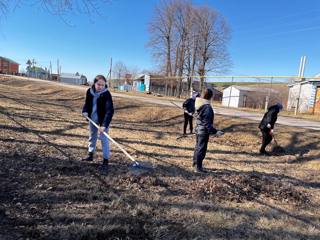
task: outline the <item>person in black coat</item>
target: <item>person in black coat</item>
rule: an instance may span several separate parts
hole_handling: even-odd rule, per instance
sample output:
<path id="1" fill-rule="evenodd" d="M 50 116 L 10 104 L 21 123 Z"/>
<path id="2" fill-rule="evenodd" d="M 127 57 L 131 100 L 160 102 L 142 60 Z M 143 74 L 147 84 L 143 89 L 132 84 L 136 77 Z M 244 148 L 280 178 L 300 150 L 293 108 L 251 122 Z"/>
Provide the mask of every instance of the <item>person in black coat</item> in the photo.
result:
<path id="1" fill-rule="evenodd" d="M 184 121 L 183 134 L 186 135 L 186 132 L 188 124 L 189 122 L 190 134 L 194 133 L 193 132 L 193 116 L 195 112 L 195 99 L 201 95 L 198 93 L 194 93 L 192 97 L 188 99 L 183 103 L 184 115 Z"/>
<path id="2" fill-rule="evenodd" d="M 108 163 L 110 154 L 108 138 L 102 132 L 107 132 L 114 113 L 112 97 L 106 85 L 106 80 L 103 75 L 99 75 L 95 77 L 93 86 L 87 90 L 86 95 L 85 103 L 82 112 L 83 116 L 88 117 L 100 126 L 98 130 L 92 123 L 89 123 L 89 135 L 88 152 L 88 156 L 82 160 L 89 161 L 93 161 L 93 154 L 96 149 L 96 144 L 98 137 L 98 132 L 100 135 L 100 139 L 102 144 L 103 156 L 103 163 L 101 168 L 104 172 L 108 170 Z"/>
<path id="3" fill-rule="evenodd" d="M 271 106 L 268 110 L 264 115 L 259 125 L 259 129 L 261 130 L 262 136 L 262 144 L 260 150 L 260 154 L 263 155 L 270 155 L 266 150 L 267 145 L 271 142 L 273 138 L 272 136 L 275 123 L 276 123 L 278 114 L 283 108 L 282 104 L 278 103 L 278 104 Z"/>
<path id="4" fill-rule="evenodd" d="M 195 108 L 197 113 L 197 117 L 196 124 L 197 122 L 196 131 L 196 144 L 193 159 L 193 166 L 196 172 L 205 172 L 203 169 L 203 164 L 202 164 L 206 154 L 209 138 L 210 135 L 214 134 L 218 136 L 224 135 L 222 131 L 218 131 L 213 125 L 214 117 L 214 113 L 213 109 L 211 105 L 211 99 L 213 96 L 213 91 L 210 89 L 206 89 L 205 93 L 203 98 L 196 98 L 195 103 Z"/>

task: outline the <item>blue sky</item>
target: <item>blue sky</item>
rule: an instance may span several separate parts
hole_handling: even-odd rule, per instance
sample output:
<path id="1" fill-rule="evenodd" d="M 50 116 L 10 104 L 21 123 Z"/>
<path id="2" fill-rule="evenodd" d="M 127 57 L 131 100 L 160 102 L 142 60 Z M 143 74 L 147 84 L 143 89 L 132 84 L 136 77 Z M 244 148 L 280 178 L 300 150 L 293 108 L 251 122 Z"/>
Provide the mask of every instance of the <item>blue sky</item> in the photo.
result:
<path id="1" fill-rule="evenodd" d="M 56 62 L 58 58 L 62 66 L 62 72 L 78 72 L 83 73 L 91 79 L 97 74 L 106 74 L 108 70 L 110 57 L 115 61 L 122 61 L 130 67 L 141 69 L 156 69 L 156 64 L 152 58 L 150 50 L 146 46 L 149 37 L 147 29 L 148 23 L 152 17 L 154 8 L 159 1 L 153 0 L 141 0 L 137 1 L 123 0 L 110 0 L 111 3 L 102 4 L 100 9 L 101 15 L 89 17 L 81 14 L 70 14 L 62 18 L 45 12 L 40 6 L 28 5 L 22 5 L 9 13 L 0 23 L 0 56 L 12 58 L 25 67 L 25 63 L 28 58 L 33 58 L 43 67 L 48 66 L 51 60 L 56 72 Z M 279 1 L 273 0 L 264 1 L 248 0 L 194 0 L 195 5 L 202 4 L 211 6 L 218 10 L 227 20 L 232 31 L 229 46 L 229 50 L 233 63 L 230 75 L 297 75 L 301 55 L 307 55 L 306 76 L 312 76 L 320 72 L 320 0 L 283 0 Z"/>

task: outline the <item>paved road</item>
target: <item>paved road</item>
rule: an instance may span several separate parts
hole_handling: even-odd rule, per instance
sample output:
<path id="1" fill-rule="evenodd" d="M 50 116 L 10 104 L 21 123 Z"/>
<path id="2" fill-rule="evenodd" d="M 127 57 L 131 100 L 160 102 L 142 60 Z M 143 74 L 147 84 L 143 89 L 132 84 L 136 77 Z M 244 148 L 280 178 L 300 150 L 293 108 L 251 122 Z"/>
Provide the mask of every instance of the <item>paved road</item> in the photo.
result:
<path id="1" fill-rule="evenodd" d="M 279 116 L 278 119 L 277 123 L 285 125 L 290 126 L 305 128 L 315 130 L 320 130 L 320 122 L 301 119 L 289 117 L 285 117 Z M 220 114 L 221 115 L 237 117 L 256 121 L 260 121 L 263 115 L 264 114 L 258 113 L 256 113 L 241 111 L 234 109 L 229 108 L 215 107 L 214 109 L 216 114 Z M 113 96 L 134 99 L 145 102 L 150 103 L 169 106 L 174 106 L 176 105 L 181 106 L 183 102 L 174 100 L 175 101 L 170 101 L 163 99 L 156 99 L 147 97 L 127 95 L 128 94 L 114 93 L 113 92 Z"/>
<path id="2" fill-rule="evenodd" d="M 320 130 L 320 121 L 313 121 L 295 118 L 289 117 L 283 117 L 279 116 L 277 123 L 280 124 L 297 127 L 315 130 Z M 262 117 L 262 114 L 258 113 L 247 112 L 229 108 L 216 107 L 214 110 L 216 114 L 235 117 L 257 121 L 260 121 Z M 182 101 L 175 100 L 171 101 L 165 99 L 149 97 L 136 96 L 119 93 L 112 93 L 113 96 L 118 97 L 137 100 L 149 103 L 170 106 L 182 105 Z M 29 81 L 41 82 L 45 82 L 50 85 L 62 85 L 67 88 L 78 89 L 84 91 L 87 89 L 83 86 L 79 86 L 71 85 L 49 81 L 36 79 L 31 79 L 20 77 L 17 78 L 25 79 Z"/>

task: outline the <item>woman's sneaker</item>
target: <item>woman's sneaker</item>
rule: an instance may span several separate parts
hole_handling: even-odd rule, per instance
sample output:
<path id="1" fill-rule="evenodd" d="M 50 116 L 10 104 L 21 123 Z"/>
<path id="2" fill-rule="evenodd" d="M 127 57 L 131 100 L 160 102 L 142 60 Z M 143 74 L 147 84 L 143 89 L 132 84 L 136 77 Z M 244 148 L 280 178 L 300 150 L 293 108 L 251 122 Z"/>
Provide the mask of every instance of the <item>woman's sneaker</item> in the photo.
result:
<path id="1" fill-rule="evenodd" d="M 103 162 L 103 163 L 100 167 L 99 165 L 99 169 L 102 173 L 106 174 L 108 171 L 108 167 L 109 169 L 108 164 L 108 159 L 104 159 Z"/>
<path id="2" fill-rule="evenodd" d="M 82 161 L 93 161 L 93 152 L 88 152 L 88 156 L 87 157 L 82 159 Z"/>

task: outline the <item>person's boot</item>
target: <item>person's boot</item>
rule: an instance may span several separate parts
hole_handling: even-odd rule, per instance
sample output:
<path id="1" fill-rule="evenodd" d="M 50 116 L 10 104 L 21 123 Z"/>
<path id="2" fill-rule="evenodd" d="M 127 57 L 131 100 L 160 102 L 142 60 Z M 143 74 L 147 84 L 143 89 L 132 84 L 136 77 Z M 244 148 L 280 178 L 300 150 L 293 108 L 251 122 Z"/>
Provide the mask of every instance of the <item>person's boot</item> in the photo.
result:
<path id="1" fill-rule="evenodd" d="M 108 159 L 103 159 L 103 163 L 102 164 L 99 168 L 100 171 L 105 174 L 108 172 Z"/>
<path id="2" fill-rule="evenodd" d="M 88 156 L 87 157 L 82 159 L 84 161 L 93 161 L 93 152 L 88 152 Z"/>
<path id="3" fill-rule="evenodd" d="M 195 166 L 195 172 L 197 173 L 201 173 L 202 174 L 207 172 L 201 167 L 199 167 Z"/>
<path id="4" fill-rule="evenodd" d="M 265 151 L 261 150 L 260 151 L 260 155 L 265 156 L 271 156 L 271 154 L 264 150 Z"/>

